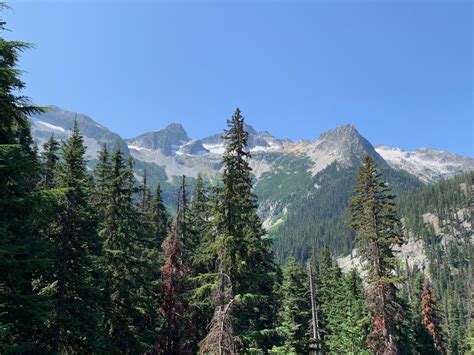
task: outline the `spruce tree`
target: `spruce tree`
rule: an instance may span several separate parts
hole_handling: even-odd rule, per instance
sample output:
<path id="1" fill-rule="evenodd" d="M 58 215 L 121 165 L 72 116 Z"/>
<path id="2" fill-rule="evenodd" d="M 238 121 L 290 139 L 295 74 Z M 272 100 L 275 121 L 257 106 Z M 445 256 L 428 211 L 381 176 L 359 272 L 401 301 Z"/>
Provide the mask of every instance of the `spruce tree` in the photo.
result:
<path id="1" fill-rule="evenodd" d="M 333 291 L 333 296 L 329 302 L 328 319 L 328 334 L 326 338 L 326 343 L 328 348 L 331 353 L 349 354 L 368 354 L 369 352 L 365 345 L 365 340 L 368 333 L 368 314 L 365 308 L 364 304 L 362 280 L 356 271 L 353 270 L 339 278 L 337 286 Z"/>
<path id="2" fill-rule="evenodd" d="M 195 182 L 189 210 L 188 227 L 189 238 L 188 236 L 189 263 L 190 267 L 189 278 L 191 290 L 189 295 L 191 315 L 192 321 L 195 326 L 197 333 L 195 337 L 196 343 L 193 347 L 197 347 L 198 341 L 203 339 L 206 335 L 208 331 L 207 327 L 215 309 L 212 299 L 212 288 L 214 287 L 217 276 L 215 266 L 215 252 L 212 247 L 213 243 L 212 234 L 212 223 L 211 219 L 213 206 L 211 200 L 210 191 L 204 185 L 203 177 L 199 174 Z"/>
<path id="3" fill-rule="evenodd" d="M 396 329 L 398 320 L 401 316 L 401 308 L 397 302 L 395 280 L 393 273 L 395 269 L 396 259 L 394 255 L 393 246 L 403 244 L 403 237 L 394 202 L 395 196 L 390 193 L 390 189 L 381 179 L 373 159 L 367 156 L 357 174 L 357 182 L 350 206 L 351 218 L 350 223 L 356 232 L 356 242 L 359 254 L 364 262 L 367 273 L 366 305 L 372 316 L 372 329 L 368 339 L 369 346 L 378 354 L 390 354 L 399 352 Z"/>
<path id="4" fill-rule="evenodd" d="M 55 306 L 55 315 L 52 330 L 52 350 L 61 353 L 88 353 L 97 351 L 102 346 L 99 328 L 100 314 L 97 301 L 100 297 L 97 281 L 93 276 L 97 276 L 97 259 L 100 247 L 96 235 L 96 222 L 95 215 L 91 201 L 91 188 L 90 179 L 86 171 L 85 148 L 83 139 L 75 122 L 71 137 L 63 145 L 61 151 L 62 159 L 57 178 L 57 185 L 65 191 L 58 203 L 58 213 L 55 221 L 50 224 L 55 246 L 55 266 L 54 276 L 57 286 L 53 295 Z"/>
<path id="5" fill-rule="evenodd" d="M 264 329 L 273 329 L 276 312 L 276 304 L 273 294 L 276 275 L 276 267 L 273 261 L 273 256 L 270 239 L 265 236 L 265 232 L 257 213 L 257 202 L 256 197 L 252 190 L 252 177 L 249 162 L 250 154 L 246 149 L 248 134 L 244 129 L 244 120 L 238 108 L 228 122 L 228 128 L 225 132 L 226 149 L 223 158 L 224 169 L 222 177 L 222 186 L 216 196 L 218 201 L 216 214 L 213 219 L 216 224 L 215 230 L 217 234 L 215 249 L 220 251 L 219 266 L 220 270 L 229 277 L 236 300 L 235 321 L 235 333 L 240 339 L 241 349 L 262 348 L 266 347 Z"/>
<path id="6" fill-rule="evenodd" d="M 282 339 L 282 344 L 273 348 L 271 352 L 290 354 L 303 354 L 309 352 L 309 344 L 310 336 L 308 324 L 311 318 L 311 307 L 309 293 L 308 277 L 304 269 L 291 257 L 283 269 L 283 281 L 279 295 L 281 299 L 281 303 L 279 315 L 279 324 L 277 331 Z"/>
<path id="7" fill-rule="evenodd" d="M 48 141 L 43 145 L 43 151 L 41 154 L 41 187 L 48 189 L 55 187 L 55 178 L 57 174 L 59 158 L 60 143 L 54 138 L 53 134 Z"/>
<path id="8" fill-rule="evenodd" d="M 144 265 L 142 256 L 148 236 L 142 235 L 139 212 L 136 207 L 134 199 L 137 191 L 134 180 L 131 162 L 125 160 L 121 151 L 117 150 L 111 157 L 109 165 L 106 152 L 101 153 L 102 160 L 98 167 L 98 179 L 103 182 L 97 184 L 100 205 L 99 210 L 103 211 L 102 220 L 99 226 L 99 234 L 103 243 L 102 266 L 105 274 L 104 325 L 108 340 L 108 347 L 111 352 L 128 353 L 135 353 L 144 351 L 152 345 L 148 342 L 152 337 L 144 335 L 141 331 L 145 317 L 143 310 L 143 297 L 140 291 L 143 285 Z"/>
<path id="9" fill-rule="evenodd" d="M 44 323 L 48 320 L 50 309 L 48 297 L 38 293 L 35 283 L 45 273 L 49 266 L 47 244 L 38 231 L 42 218 L 42 207 L 45 202 L 40 194 L 36 193 L 36 187 L 39 176 L 38 166 L 32 144 L 28 115 L 42 112 L 39 107 L 32 105 L 27 97 L 18 93 L 25 89 L 25 84 L 21 79 L 21 71 L 17 65 L 20 54 L 31 47 L 29 44 L 14 40 L 9 41 L 0 36 L 0 196 L 0 353 L 42 351 L 42 347 L 37 342 L 44 332 Z M 0 18 L 0 32 L 7 31 L 5 20 Z M 0 11 L 8 7 L 4 3 L 0 3 Z"/>

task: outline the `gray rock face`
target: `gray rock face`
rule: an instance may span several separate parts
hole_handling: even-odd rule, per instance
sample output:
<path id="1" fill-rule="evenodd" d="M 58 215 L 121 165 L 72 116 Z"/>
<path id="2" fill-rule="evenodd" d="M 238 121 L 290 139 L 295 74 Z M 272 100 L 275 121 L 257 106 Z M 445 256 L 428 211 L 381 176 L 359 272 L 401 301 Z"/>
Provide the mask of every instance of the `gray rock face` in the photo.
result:
<path id="1" fill-rule="evenodd" d="M 209 153 L 209 150 L 208 150 L 203 146 L 202 141 L 198 140 L 192 140 L 181 146 L 177 154 L 194 155 L 196 156 L 201 155 L 205 155 Z"/>
<path id="2" fill-rule="evenodd" d="M 110 131 L 110 130 L 94 121 L 89 117 L 85 115 L 61 109 L 55 106 L 48 106 L 46 113 L 34 115 L 29 119 L 32 125 L 32 134 L 40 150 L 44 142 L 49 139 L 52 135 L 59 140 L 67 139 L 71 135 L 71 131 L 74 125 L 75 119 L 84 138 L 87 149 L 86 155 L 89 159 L 93 159 L 97 157 L 97 152 L 101 149 L 104 144 L 112 151 L 118 148 L 122 150 L 127 157 L 130 153 L 126 143 L 119 135 Z"/>
<path id="3" fill-rule="evenodd" d="M 315 175 L 334 162 L 344 166 L 349 166 L 360 161 L 368 154 L 375 159 L 378 164 L 386 164 L 381 156 L 377 153 L 372 145 L 357 131 L 353 125 L 344 125 L 332 130 L 322 133 L 316 141 L 307 145 L 303 149 L 304 153 L 314 162 L 311 172 Z"/>
<path id="4" fill-rule="evenodd" d="M 172 123 L 165 128 L 154 132 L 148 132 L 131 139 L 128 139 L 127 142 L 130 146 L 152 150 L 159 151 L 165 155 L 168 156 L 174 155 L 181 145 L 187 143 L 190 139 L 181 124 L 177 123 Z"/>

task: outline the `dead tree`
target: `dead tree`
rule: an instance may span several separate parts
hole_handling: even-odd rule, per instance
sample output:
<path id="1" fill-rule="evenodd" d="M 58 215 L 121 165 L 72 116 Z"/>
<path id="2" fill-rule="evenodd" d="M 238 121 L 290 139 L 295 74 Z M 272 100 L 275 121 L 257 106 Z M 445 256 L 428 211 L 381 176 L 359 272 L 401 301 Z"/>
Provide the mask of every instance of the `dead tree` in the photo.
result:
<path id="1" fill-rule="evenodd" d="M 232 309 L 235 299 L 234 300 L 230 277 L 221 270 L 219 278 L 219 285 L 214 295 L 214 301 L 216 305 L 214 314 L 209 325 L 209 331 L 207 335 L 200 344 L 200 354 L 232 355 L 236 354 L 234 338 L 232 315 Z"/>
<path id="2" fill-rule="evenodd" d="M 311 318 L 312 340 L 311 349 L 311 353 L 319 354 L 319 349 L 321 337 L 319 327 L 318 312 L 317 307 L 317 303 L 316 299 L 317 295 L 315 283 L 313 279 L 313 270 L 310 261 L 308 267 L 308 273 L 310 290 L 311 304 L 312 320 Z"/>

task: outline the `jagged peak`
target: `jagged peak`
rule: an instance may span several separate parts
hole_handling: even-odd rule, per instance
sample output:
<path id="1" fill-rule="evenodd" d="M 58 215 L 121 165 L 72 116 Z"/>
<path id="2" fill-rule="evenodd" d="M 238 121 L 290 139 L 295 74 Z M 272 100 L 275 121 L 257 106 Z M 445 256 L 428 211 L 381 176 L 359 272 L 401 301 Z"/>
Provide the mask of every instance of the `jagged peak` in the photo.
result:
<path id="1" fill-rule="evenodd" d="M 343 137 L 341 136 L 350 137 L 358 137 L 356 138 L 362 137 L 354 125 L 350 124 L 346 124 L 337 127 L 331 130 L 326 131 L 320 134 L 319 140 L 325 138 L 330 137 Z"/>

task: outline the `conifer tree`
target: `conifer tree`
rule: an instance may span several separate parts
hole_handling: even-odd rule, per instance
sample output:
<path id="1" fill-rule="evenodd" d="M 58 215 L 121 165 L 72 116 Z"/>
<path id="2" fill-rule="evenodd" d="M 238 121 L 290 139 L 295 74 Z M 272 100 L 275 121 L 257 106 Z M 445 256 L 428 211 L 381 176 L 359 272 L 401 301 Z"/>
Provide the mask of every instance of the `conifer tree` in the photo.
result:
<path id="1" fill-rule="evenodd" d="M 224 271 L 220 265 L 219 281 L 213 295 L 213 303 L 216 304 L 214 313 L 208 327 L 208 332 L 200 344 L 200 354 L 223 355 L 232 355 L 237 353 L 234 329 L 234 310 L 235 300 L 232 288 L 232 282 L 229 276 Z"/>
<path id="2" fill-rule="evenodd" d="M 309 324 L 311 317 L 310 291 L 307 280 L 307 274 L 300 265 L 291 257 L 283 269 L 283 281 L 280 292 L 281 302 L 281 306 L 279 314 L 279 326 L 276 328 L 283 341 L 281 346 L 277 346 L 272 349 L 272 352 L 290 354 L 301 354 L 308 353 L 309 349 L 309 341 L 310 337 L 308 324 Z"/>
<path id="3" fill-rule="evenodd" d="M 100 314 L 98 307 L 99 292 L 97 283 L 93 276 L 97 274 L 97 259 L 99 252 L 99 246 L 96 236 L 96 221 L 90 195 L 91 187 L 89 177 L 86 172 L 85 147 L 76 122 L 71 136 L 63 145 L 61 151 L 63 160 L 59 167 L 57 179 L 57 185 L 65 191 L 59 201 L 58 212 L 55 221 L 50 224 L 56 252 L 54 277 L 57 284 L 53 297 L 55 304 L 55 313 L 52 337 L 52 350 L 61 353 L 87 353 L 97 351 L 100 344 L 99 326 Z"/>
<path id="4" fill-rule="evenodd" d="M 395 354 L 399 352 L 396 328 L 401 311 L 400 306 L 397 302 L 395 280 L 393 273 L 396 261 L 393 250 L 394 245 L 401 245 L 403 241 L 400 224 L 395 207 L 394 198 L 386 184 L 382 181 L 373 159 L 367 156 L 357 175 L 357 185 L 354 190 L 354 195 L 351 200 L 350 211 L 352 216 L 350 222 L 356 233 L 356 242 L 359 254 L 365 263 L 367 272 L 367 280 L 366 303 L 372 318 L 372 330 L 368 338 L 368 345 L 378 354 Z"/>
<path id="5" fill-rule="evenodd" d="M 422 323 L 426 328 L 433 339 L 434 347 L 441 355 L 446 353 L 445 347 L 444 349 L 442 334 L 440 326 L 440 321 L 437 314 L 437 306 L 431 290 L 431 286 L 428 278 L 425 278 L 423 285 L 423 292 L 421 298 L 422 319 Z"/>
<path id="6" fill-rule="evenodd" d="M 186 220 L 186 194 L 184 180 L 178 193 L 177 206 L 177 210 L 173 225 L 169 230 L 168 235 L 164 241 L 162 246 L 163 250 L 164 264 L 162 268 L 162 294 L 163 299 L 160 311 L 164 319 L 165 323 L 157 341 L 155 352 L 158 354 L 191 354 L 189 334 L 191 330 L 187 313 L 188 311 L 188 305 L 184 295 L 186 291 L 187 282 L 187 278 L 189 270 L 184 260 L 184 247 L 183 238 L 185 231 L 183 222 Z"/>
<path id="7" fill-rule="evenodd" d="M 329 302 L 328 319 L 328 334 L 326 338 L 326 343 L 331 353 L 350 354 L 364 354 L 369 352 L 365 345 L 365 340 L 368 333 L 368 315 L 364 305 L 362 280 L 356 271 L 352 270 L 348 274 L 340 276 L 337 287 L 333 289 L 333 296 Z"/>
<path id="8" fill-rule="evenodd" d="M 276 266 L 274 265 L 270 239 L 265 236 L 265 232 L 257 214 L 257 204 L 256 197 L 252 191 L 252 182 L 251 169 L 248 161 L 250 154 L 246 149 L 248 134 L 244 129 L 244 120 L 238 108 L 228 122 L 228 128 L 225 132 L 226 149 L 223 158 L 224 169 L 222 179 L 223 183 L 217 194 L 218 206 L 214 219 L 217 234 L 215 250 L 221 250 L 219 266 L 231 281 L 233 293 L 237 300 L 235 313 L 235 333 L 239 338 L 242 349 L 264 348 L 264 329 L 273 329 L 275 320 L 276 304 L 273 293 L 276 276 Z"/>
<path id="9" fill-rule="evenodd" d="M 43 145 L 43 151 L 41 155 L 41 160 L 42 165 L 41 172 L 41 187 L 48 189 L 55 187 L 55 178 L 57 174 L 58 165 L 59 159 L 59 153 L 60 145 L 58 141 L 54 138 L 53 134 L 48 141 Z"/>
<path id="10" fill-rule="evenodd" d="M 216 304 L 213 299 L 217 297 L 213 291 L 217 277 L 216 268 L 216 258 L 212 234 L 212 212 L 213 208 L 211 192 L 204 185 L 203 177 L 199 174 L 195 182 L 189 210 L 188 227 L 188 245 L 190 265 L 189 279 L 191 289 L 189 294 L 191 317 L 196 330 L 195 342 L 194 347 L 197 347 L 200 340 L 204 338 L 208 332 L 208 325 L 215 311 Z M 226 278 L 225 282 L 229 282 Z"/>
<path id="11" fill-rule="evenodd" d="M 25 89 L 25 84 L 21 79 L 21 71 L 17 65 L 20 54 L 32 46 L 27 43 L 0 37 L 0 188 L 0 353 L 42 351 L 36 342 L 44 331 L 43 322 L 47 321 L 50 308 L 47 296 L 39 294 L 35 282 L 47 271 L 48 263 L 47 242 L 42 239 L 38 230 L 44 201 L 35 189 L 39 175 L 35 153 L 33 149 L 28 116 L 42 111 L 39 107 L 32 105 L 27 97 L 18 93 Z M 7 31 L 5 21 L 0 17 L 0 32 Z M 0 11 L 8 7 L 2 1 Z"/>
<path id="12" fill-rule="evenodd" d="M 154 345 L 158 334 L 162 328 L 164 320 L 158 311 L 162 303 L 162 296 L 160 288 L 161 282 L 161 269 L 163 265 L 162 244 L 166 236 L 168 215 L 162 200 L 160 185 L 153 196 L 147 184 L 147 175 L 145 171 L 142 183 L 141 192 L 141 196 L 139 204 L 140 218 L 140 235 L 143 247 L 139 255 L 139 259 L 142 266 L 142 271 L 137 280 L 140 304 L 141 311 L 143 315 L 143 320 L 138 323 L 140 333 L 145 342 Z"/>
<path id="13" fill-rule="evenodd" d="M 195 251 L 199 248 L 201 243 L 209 234 L 211 214 L 211 208 L 207 189 L 205 188 L 202 176 L 199 174 L 195 181 L 192 199 L 189 210 L 189 219 L 188 217 L 189 227 L 188 250 Z M 193 267 L 199 268 L 199 264 L 203 261 L 198 260 L 200 256 L 198 252 L 191 255 Z"/>
<path id="14" fill-rule="evenodd" d="M 150 214 L 150 219 L 153 223 L 153 229 L 154 239 L 157 245 L 161 245 L 164 240 L 166 236 L 169 216 L 167 211 L 163 200 L 161 187 L 158 182 L 155 193 L 150 202 L 149 208 Z"/>
<path id="15" fill-rule="evenodd" d="M 99 234 L 104 244 L 102 261 L 105 277 L 104 327 L 108 338 L 108 347 L 110 351 L 124 353 L 135 353 L 144 351 L 149 347 L 152 336 L 147 336 L 140 331 L 144 320 L 142 295 L 140 291 L 143 285 L 144 265 L 142 258 L 147 236 L 142 235 L 142 230 L 140 226 L 140 215 L 134 204 L 134 197 L 137 190 L 135 186 L 131 161 L 124 160 L 122 152 L 118 150 L 110 157 L 110 166 L 104 149 L 100 159 L 98 179 L 103 182 L 97 184 L 100 205 L 99 210 L 103 210 L 103 216 L 99 228 Z"/>
<path id="16" fill-rule="evenodd" d="M 96 166 L 94 172 L 95 184 L 96 190 L 95 188 L 94 200 L 97 212 L 100 214 L 101 219 L 105 218 L 105 214 L 109 205 L 111 198 L 110 194 L 111 190 L 111 186 L 113 179 L 112 172 L 112 166 L 110 158 L 110 154 L 108 150 L 106 145 L 104 144 L 102 148 L 98 153 L 98 162 Z"/>

